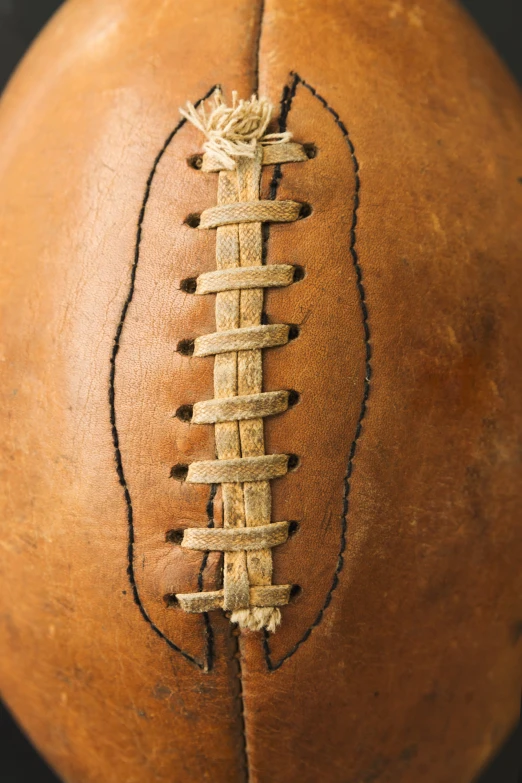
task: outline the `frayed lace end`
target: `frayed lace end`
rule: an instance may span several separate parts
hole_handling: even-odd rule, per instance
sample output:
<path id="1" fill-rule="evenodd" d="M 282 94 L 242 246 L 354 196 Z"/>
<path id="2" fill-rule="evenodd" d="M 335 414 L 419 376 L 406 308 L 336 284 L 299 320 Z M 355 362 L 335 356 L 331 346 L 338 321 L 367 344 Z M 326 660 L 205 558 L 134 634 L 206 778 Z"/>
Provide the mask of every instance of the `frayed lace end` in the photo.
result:
<path id="1" fill-rule="evenodd" d="M 206 136 L 204 150 L 212 155 L 224 168 L 232 171 L 235 167 L 235 159 L 239 157 L 254 157 L 257 144 L 268 145 L 290 142 L 291 132 L 284 132 L 267 134 L 266 130 L 272 117 L 273 105 L 265 98 L 259 98 L 254 95 L 248 100 L 238 100 L 237 92 L 232 92 L 232 106 L 227 106 L 219 89 L 215 91 L 209 114 L 203 102 L 198 108 L 188 102 L 185 109 L 180 109 L 180 113 Z"/>
<path id="2" fill-rule="evenodd" d="M 259 631 L 265 629 L 269 632 L 274 633 L 281 622 L 281 613 L 279 608 L 271 607 L 272 608 L 251 607 L 253 608 L 237 610 L 232 613 L 230 618 L 231 622 L 237 624 L 242 630 Z"/>

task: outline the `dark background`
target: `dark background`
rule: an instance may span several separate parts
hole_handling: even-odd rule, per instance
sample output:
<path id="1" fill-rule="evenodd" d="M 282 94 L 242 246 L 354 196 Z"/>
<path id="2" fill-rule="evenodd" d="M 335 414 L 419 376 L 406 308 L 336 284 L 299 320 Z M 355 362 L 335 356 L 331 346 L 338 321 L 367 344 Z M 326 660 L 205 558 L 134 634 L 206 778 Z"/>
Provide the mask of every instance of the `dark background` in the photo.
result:
<path id="1" fill-rule="evenodd" d="M 55 10 L 62 4 L 59 0 L 0 0 L 0 91 L 32 40 Z M 476 20 L 508 65 L 518 80 L 522 84 L 522 0 L 462 0 L 463 4 Z M 0 704 L 0 783 L 58 783 L 56 777 L 51 773 L 21 732 L 8 713 Z M 522 783 L 522 732 L 519 725 L 475 783 L 518 783 Z M 461 783 L 458 781 L 449 781 L 446 783 Z"/>

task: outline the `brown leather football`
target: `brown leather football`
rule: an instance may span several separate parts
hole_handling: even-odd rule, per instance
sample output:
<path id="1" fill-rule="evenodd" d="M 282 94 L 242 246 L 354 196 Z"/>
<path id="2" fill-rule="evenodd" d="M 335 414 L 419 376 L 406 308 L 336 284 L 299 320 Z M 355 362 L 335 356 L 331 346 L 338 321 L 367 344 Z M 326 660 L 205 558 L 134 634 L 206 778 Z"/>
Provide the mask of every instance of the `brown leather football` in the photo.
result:
<path id="1" fill-rule="evenodd" d="M 3 696 L 45 757 L 68 783 L 448 783 L 470 783 L 518 719 L 521 680 L 522 596 L 521 478 L 522 432 L 522 113 L 517 88 L 464 13 L 448 0 L 222 0 L 69 0 L 32 49 L 3 98 L 0 123 L 1 374 L 0 681 Z"/>

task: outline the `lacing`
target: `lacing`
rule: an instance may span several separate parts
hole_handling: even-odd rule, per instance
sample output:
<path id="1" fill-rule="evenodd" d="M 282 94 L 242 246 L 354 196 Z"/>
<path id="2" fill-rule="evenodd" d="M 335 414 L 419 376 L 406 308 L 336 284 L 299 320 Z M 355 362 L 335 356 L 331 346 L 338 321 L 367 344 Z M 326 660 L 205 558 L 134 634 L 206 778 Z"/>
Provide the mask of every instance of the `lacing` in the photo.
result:
<path id="1" fill-rule="evenodd" d="M 293 200 L 260 200 L 261 166 L 308 160 L 304 147 L 290 140 L 290 133 L 266 134 L 273 108 L 266 100 L 253 97 L 248 101 L 238 101 L 235 94 L 232 107 L 227 107 L 219 92 L 210 115 L 189 105 L 182 113 L 205 134 L 206 140 L 199 167 L 204 172 L 218 172 L 218 204 L 201 213 L 198 230 L 216 229 L 216 271 L 202 274 L 194 282 L 192 294 L 216 296 L 216 332 L 198 337 L 193 344 L 193 358 L 214 355 L 214 399 L 195 403 L 192 410 L 192 424 L 214 424 L 217 460 L 197 461 L 172 474 L 190 483 L 221 484 L 223 502 L 223 528 L 185 528 L 180 542 L 183 549 L 224 552 L 224 578 L 222 590 L 175 595 L 178 603 L 185 612 L 208 612 L 219 608 L 231 613 L 229 618 L 243 628 L 274 631 L 281 621 L 280 607 L 290 600 L 291 585 L 272 585 L 272 549 L 286 542 L 289 534 L 289 521 L 272 521 L 271 481 L 284 476 L 296 460 L 289 454 L 265 454 L 263 418 L 285 412 L 291 404 L 288 390 L 263 391 L 262 350 L 284 346 L 294 336 L 291 324 L 262 324 L 264 289 L 289 286 L 295 281 L 295 267 L 289 264 L 263 265 L 262 223 L 295 222 L 302 214 L 302 204 Z"/>

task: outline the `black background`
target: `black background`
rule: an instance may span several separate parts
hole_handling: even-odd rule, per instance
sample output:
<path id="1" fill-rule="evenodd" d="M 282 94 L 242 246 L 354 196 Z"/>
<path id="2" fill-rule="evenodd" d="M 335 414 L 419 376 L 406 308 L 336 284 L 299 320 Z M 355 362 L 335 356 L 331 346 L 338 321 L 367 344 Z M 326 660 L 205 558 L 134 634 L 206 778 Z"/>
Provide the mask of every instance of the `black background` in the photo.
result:
<path id="1" fill-rule="evenodd" d="M 62 4 L 59 0 L 0 0 L 0 91 L 32 40 L 55 10 Z M 522 0 L 463 0 L 463 4 L 474 17 L 506 62 L 517 79 L 522 84 Z M 57 778 L 50 772 L 4 708 L 0 705 L 0 783 L 58 783 Z M 517 783 L 521 783 L 522 733 L 518 726 L 476 783 Z M 458 781 L 447 781 L 447 783 L 461 783 Z"/>

